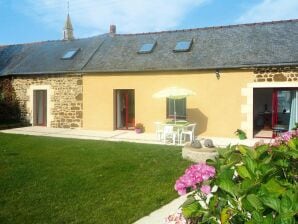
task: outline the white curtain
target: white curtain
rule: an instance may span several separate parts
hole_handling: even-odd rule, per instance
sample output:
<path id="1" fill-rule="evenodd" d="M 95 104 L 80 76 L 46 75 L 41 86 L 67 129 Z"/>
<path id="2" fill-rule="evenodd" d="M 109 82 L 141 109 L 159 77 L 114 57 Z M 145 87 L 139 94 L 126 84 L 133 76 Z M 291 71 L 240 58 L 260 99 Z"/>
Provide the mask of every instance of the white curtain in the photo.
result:
<path id="1" fill-rule="evenodd" d="M 291 106 L 290 117 L 289 126 L 289 130 L 291 130 L 295 127 L 295 123 L 297 123 L 298 121 L 298 91 L 291 91 Z"/>

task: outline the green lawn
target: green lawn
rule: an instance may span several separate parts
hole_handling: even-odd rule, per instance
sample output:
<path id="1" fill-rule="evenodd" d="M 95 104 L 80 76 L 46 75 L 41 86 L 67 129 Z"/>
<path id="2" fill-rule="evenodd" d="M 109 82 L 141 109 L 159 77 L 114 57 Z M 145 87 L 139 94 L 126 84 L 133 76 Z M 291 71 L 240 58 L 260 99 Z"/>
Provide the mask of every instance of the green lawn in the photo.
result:
<path id="1" fill-rule="evenodd" d="M 181 148 L 177 147 L 156 145 L 130 143 L 67 139 L 4 134 L 0 134 L 0 223 L 43 223 L 81 223 L 120 224 L 131 223 L 146 215 L 175 198 L 177 194 L 173 188 L 175 181 L 190 163 L 181 159 Z"/>

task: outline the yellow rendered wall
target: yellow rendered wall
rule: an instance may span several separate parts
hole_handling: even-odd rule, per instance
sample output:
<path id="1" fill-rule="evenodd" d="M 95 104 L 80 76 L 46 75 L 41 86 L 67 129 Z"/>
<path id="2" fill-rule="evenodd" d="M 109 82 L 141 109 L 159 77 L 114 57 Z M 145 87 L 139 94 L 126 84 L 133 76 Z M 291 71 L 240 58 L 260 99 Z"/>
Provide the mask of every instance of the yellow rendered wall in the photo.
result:
<path id="1" fill-rule="evenodd" d="M 166 100 L 153 98 L 152 95 L 160 90 L 168 87 L 175 86 L 186 88 L 196 92 L 196 96 L 189 96 L 187 99 L 187 120 L 197 123 L 196 134 L 203 136 L 211 136 L 232 137 L 235 130 L 241 126 L 241 121 L 245 118 L 241 113 L 241 104 L 246 104 L 246 97 L 241 96 L 241 88 L 245 88 L 248 83 L 253 82 L 253 73 L 249 71 L 233 70 L 220 72 L 221 76 L 219 80 L 217 79 L 214 71 L 186 72 L 176 72 L 128 73 L 106 74 L 85 74 L 83 77 L 83 129 L 106 130 L 110 131 L 115 129 L 115 105 L 113 93 L 117 89 L 135 89 L 135 121 L 143 123 L 147 132 L 155 132 L 154 121 L 164 121 L 166 118 Z"/>

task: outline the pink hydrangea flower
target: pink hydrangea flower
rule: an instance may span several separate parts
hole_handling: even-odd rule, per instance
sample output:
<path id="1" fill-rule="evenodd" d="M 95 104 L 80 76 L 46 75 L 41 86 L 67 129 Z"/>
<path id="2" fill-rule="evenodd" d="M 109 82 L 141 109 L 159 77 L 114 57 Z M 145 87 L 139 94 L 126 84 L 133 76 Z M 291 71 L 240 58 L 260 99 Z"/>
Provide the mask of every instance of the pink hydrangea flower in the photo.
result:
<path id="1" fill-rule="evenodd" d="M 175 185 L 175 189 L 178 193 L 180 195 L 186 194 L 188 189 L 196 189 L 198 184 L 202 183 L 204 181 L 208 180 L 213 177 L 215 176 L 215 168 L 204 163 L 200 163 L 191 166 L 187 169 L 186 170 L 184 175 L 182 176 L 177 180 Z"/>
<path id="2" fill-rule="evenodd" d="M 185 218 L 184 217 L 181 212 L 177 212 L 173 214 L 168 216 L 165 220 L 165 223 L 168 224 L 187 224 L 187 222 Z"/>
<path id="3" fill-rule="evenodd" d="M 211 193 L 211 187 L 208 185 L 204 185 L 200 188 L 201 192 L 202 192 L 207 195 Z"/>
<path id="4" fill-rule="evenodd" d="M 281 136 L 282 140 L 287 142 L 288 141 L 292 138 L 292 132 L 284 132 L 286 133 L 282 133 Z"/>
<path id="5" fill-rule="evenodd" d="M 281 134 L 281 135 L 276 137 L 274 140 L 274 141 L 271 145 L 271 146 L 275 146 L 277 147 L 282 144 L 285 143 L 286 143 L 291 139 L 298 136 L 298 130 L 292 130 L 294 131 L 289 131 Z"/>

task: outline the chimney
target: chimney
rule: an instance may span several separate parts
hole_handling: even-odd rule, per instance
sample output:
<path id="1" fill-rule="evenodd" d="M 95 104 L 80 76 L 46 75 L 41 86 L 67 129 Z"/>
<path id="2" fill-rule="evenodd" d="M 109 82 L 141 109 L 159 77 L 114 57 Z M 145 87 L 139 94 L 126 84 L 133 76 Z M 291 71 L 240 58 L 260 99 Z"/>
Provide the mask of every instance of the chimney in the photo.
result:
<path id="1" fill-rule="evenodd" d="M 114 37 L 116 33 L 116 25 L 110 25 L 110 33 L 109 33 L 111 37 Z"/>

